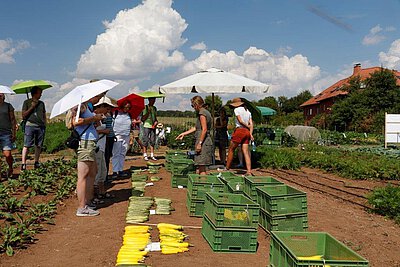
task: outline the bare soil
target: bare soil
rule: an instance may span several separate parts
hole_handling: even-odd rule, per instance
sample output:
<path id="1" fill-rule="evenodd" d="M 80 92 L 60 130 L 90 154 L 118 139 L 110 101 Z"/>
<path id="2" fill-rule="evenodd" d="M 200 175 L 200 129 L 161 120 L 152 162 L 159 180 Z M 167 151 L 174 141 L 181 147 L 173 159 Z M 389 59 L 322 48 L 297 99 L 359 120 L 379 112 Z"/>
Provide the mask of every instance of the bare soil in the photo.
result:
<path id="1" fill-rule="evenodd" d="M 376 186 L 382 186 L 383 182 L 365 181 L 351 181 L 316 170 L 303 168 L 300 172 L 289 172 L 270 170 L 255 170 L 254 175 L 271 175 L 290 185 L 307 192 L 309 231 L 320 231 L 329 233 L 370 261 L 370 266 L 389 266 L 393 267 L 400 266 L 400 227 L 392 221 L 378 215 L 369 213 L 366 208 L 367 204 L 365 198 L 349 195 L 344 191 L 349 191 L 359 195 L 365 195 Z M 0 266 L 8 267 L 15 266 L 115 266 L 116 255 L 122 244 L 130 187 L 130 179 L 121 179 L 113 182 L 108 191 L 117 197 L 107 200 L 100 208 L 100 216 L 89 218 L 75 217 L 77 201 L 74 195 L 59 206 L 55 225 L 47 227 L 47 231 L 37 235 L 38 241 L 26 249 L 20 250 L 12 257 L 0 254 Z M 159 252 L 150 252 L 144 263 L 153 267 L 169 266 L 255 266 L 269 266 L 269 234 L 259 227 L 258 232 L 258 248 L 256 253 L 214 253 L 201 234 L 202 218 L 189 217 L 186 207 L 186 189 L 171 188 L 170 174 L 163 168 L 158 175 L 163 179 L 146 188 L 145 195 L 170 198 L 175 209 L 171 215 L 151 215 L 148 223 L 153 224 L 164 222 L 187 226 L 184 231 L 189 237 L 189 242 L 195 245 L 188 252 L 171 255 L 164 255 Z M 146 166 L 141 158 L 129 156 L 126 165 L 127 170 L 130 166 Z M 152 229 L 152 241 L 158 241 L 157 229 Z"/>

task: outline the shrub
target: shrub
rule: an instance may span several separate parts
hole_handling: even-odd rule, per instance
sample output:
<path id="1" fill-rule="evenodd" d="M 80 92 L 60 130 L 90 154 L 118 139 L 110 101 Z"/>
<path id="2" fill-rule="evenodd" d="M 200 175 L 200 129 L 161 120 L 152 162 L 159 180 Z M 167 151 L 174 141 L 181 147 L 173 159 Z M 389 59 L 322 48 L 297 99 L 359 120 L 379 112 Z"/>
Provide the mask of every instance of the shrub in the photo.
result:
<path id="1" fill-rule="evenodd" d="M 376 188 L 368 197 L 368 202 L 372 205 L 372 209 L 375 213 L 386 216 L 393 219 L 398 223 L 400 223 L 400 187 L 391 185 L 389 185 L 383 188 Z"/>

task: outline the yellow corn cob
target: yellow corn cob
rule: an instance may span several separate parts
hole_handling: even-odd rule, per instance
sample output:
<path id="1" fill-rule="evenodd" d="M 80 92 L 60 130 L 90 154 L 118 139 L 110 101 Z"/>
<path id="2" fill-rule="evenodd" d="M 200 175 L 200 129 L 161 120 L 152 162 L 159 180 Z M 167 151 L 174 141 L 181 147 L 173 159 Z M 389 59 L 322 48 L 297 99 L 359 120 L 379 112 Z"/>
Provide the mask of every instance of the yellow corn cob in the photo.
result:
<path id="1" fill-rule="evenodd" d="M 183 230 L 183 227 L 180 225 L 171 224 L 165 223 L 159 223 L 157 226 L 158 229 L 166 228 L 168 229 Z"/>
<path id="2" fill-rule="evenodd" d="M 182 248 L 186 248 L 190 246 L 191 245 L 187 242 L 181 242 L 183 243 L 177 242 L 167 242 L 163 241 L 159 244 L 161 244 L 161 247 L 166 246 L 175 247 Z"/>

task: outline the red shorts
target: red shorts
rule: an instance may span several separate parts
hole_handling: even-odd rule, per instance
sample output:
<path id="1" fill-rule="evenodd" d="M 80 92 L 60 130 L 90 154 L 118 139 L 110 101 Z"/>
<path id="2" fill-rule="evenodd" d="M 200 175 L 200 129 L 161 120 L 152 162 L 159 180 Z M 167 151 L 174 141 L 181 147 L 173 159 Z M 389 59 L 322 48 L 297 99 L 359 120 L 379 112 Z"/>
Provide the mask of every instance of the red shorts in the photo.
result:
<path id="1" fill-rule="evenodd" d="M 246 128 L 236 128 L 232 135 L 231 141 L 238 144 L 249 144 L 250 140 L 250 131 Z"/>

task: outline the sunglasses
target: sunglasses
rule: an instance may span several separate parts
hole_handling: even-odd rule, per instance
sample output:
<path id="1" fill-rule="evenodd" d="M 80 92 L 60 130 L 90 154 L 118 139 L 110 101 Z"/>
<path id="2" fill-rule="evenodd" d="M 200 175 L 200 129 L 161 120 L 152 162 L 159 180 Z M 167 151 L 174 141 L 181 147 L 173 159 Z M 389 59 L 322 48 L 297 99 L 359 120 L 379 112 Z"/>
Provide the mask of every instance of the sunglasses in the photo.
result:
<path id="1" fill-rule="evenodd" d="M 195 108 L 195 105 L 193 104 L 190 105 L 192 106 L 190 107 Z"/>

